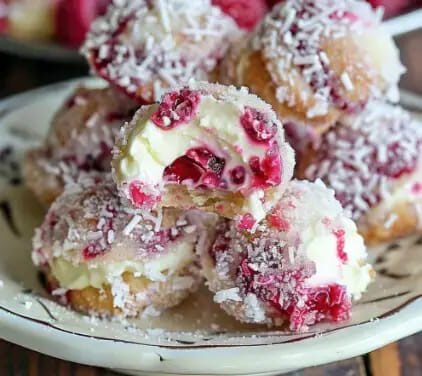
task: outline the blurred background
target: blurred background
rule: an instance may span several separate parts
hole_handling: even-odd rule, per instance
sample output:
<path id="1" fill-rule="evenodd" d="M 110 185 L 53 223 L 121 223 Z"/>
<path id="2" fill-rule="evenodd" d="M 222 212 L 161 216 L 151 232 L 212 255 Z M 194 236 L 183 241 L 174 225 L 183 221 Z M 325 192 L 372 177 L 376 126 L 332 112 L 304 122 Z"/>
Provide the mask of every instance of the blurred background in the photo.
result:
<path id="1" fill-rule="evenodd" d="M 103 14 L 111 0 L 0 0 L 0 98 L 41 86 L 86 75 L 89 73 L 87 65 L 79 55 L 78 50 L 91 23 L 97 16 Z M 394 30 L 400 34 L 396 37 L 396 41 L 401 51 L 402 59 L 408 70 L 401 83 L 402 88 L 422 94 L 422 8 L 422 0 L 369 0 L 375 7 L 384 6 L 384 16 L 387 22 L 394 22 Z M 269 7 L 278 2 L 277 0 L 267 0 Z M 409 28 L 414 31 L 401 33 Z"/>

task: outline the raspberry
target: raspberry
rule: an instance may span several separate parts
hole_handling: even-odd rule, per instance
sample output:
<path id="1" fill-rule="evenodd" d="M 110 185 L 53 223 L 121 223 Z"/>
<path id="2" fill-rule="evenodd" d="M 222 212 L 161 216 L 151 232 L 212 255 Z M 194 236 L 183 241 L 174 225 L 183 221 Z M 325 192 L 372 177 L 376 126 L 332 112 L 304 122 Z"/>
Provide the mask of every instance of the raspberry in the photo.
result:
<path id="1" fill-rule="evenodd" d="M 166 130 L 170 130 L 181 124 L 188 123 L 194 116 L 200 101 L 200 95 L 199 91 L 194 91 L 187 89 L 182 89 L 184 90 L 167 93 L 163 98 L 158 110 L 152 115 L 151 120 L 160 128 Z"/>
<path id="2" fill-rule="evenodd" d="M 254 29 L 255 27 L 260 21 L 264 16 L 268 9 L 265 0 L 212 0 L 213 5 L 220 7 L 223 12 L 233 18 L 240 28 L 250 31 Z"/>
<path id="3" fill-rule="evenodd" d="M 250 138 L 254 141 L 258 143 L 268 144 L 270 140 L 273 139 L 277 132 L 277 128 L 276 124 L 272 122 L 267 120 L 262 113 L 253 108 L 247 107 L 243 115 L 241 116 L 240 121 L 241 124 Z"/>

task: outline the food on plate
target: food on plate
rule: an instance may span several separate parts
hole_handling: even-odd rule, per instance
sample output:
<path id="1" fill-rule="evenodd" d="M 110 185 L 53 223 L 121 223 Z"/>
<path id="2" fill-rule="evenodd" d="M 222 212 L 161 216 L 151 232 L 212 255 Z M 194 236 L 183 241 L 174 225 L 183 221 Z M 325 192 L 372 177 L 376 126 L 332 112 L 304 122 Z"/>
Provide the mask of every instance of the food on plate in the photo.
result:
<path id="1" fill-rule="evenodd" d="M 67 189 L 50 208 L 43 223 L 37 230 L 34 238 L 32 258 L 35 264 L 46 277 L 48 292 L 78 311 L 99 315 L 111 315 L 136 316 L 140 314 L 155 315 L 167 308 L 177 305 L 192 292 L 196 290 L 201 280 L 195 249 L 199 235 L 199 229 L 186 213 L 170 209 L 156 213 L 130 209 L 117 193 L 114 185 L 106 181 L 90 187 L 79 187 L 75 185 Z"/>
<path id="2" fill-rule="evenodd" d="M 167 92 L 159 103 L 142 107 L 131 122 L 122 129 L 113 161 L 115 179 L 121 192 L 137 207 L 147 208 L 168 207 L 203 209 L 233 219 L 243 228 L 251 228 L 257 221 L 261 220 L 280 198 L 293 173 L 294 157 L 291 148 L 284 140 L 283 129 L 271 107 L 256 96 L 249 94 L 247 90 L 207 83 L 192 83 L 191 85 Z"/>
<path id="3" fill-rule="evenodd" d="M 231 17 L 225 14 L 208 0 L 180 0 L 176 1 L 168 0 L 153 1 L 141 0 L 124 0 L 115 3 L 109 9 L 105 17 L 98 18 L 93 24 L 83 48 L 83 52 L 87 58 L 94 73 L 103 78 L 142 104 L 155 102 L 160 99 L 164 89 L 187 83 L 191 78 L 209 80 L 213 80 L 213 73 L 231 43 L 244 34 Z"/>
<path id="4" fill-rule="evenodd" d="M 201 265 L 209 287 L 214 294 L 214 300 L 228 313 L 243 322 L 267 324 L 271 326 L 287 326 L 294 331 L 305 331 L 310 326 L 320 321 L 339 322 L 347 320 L 351 315 L 352 299 L 359 299 L 373 277 L 374 272 L 366 260 L 367 253 L 362 237 L 358 234 L 354 222 L 346 216 L 340 204 L 334 197 L 334 192 L 328 189 L 320 182 L 292 181 L 282 199 L 253 232 L 239 230 L 230 220 L 222 220 L 217 227 L 217 239 L 212 247 L 201 254 Z"/>
<path id="5" fill-rule="evenodd" d="M 335 190 L 337 198 L 347 210 L 351 212 L 353 218 L 357 223 L 360 232 L 368 243 L 376 243 L 392 240 L 409 235 L 421 228 L 422 218 L 422 163 L 421 159 L 422 143 L 422 124 L 399 107 L 373 101 L 361 114 L 345 118 L 331 130 L 323 135 L 319 147 L 307 150 L 298 169 L 298 176 L 311 180 L 321 179 L 331 188 Z"/>
<path id="6" fill-rule="evenodd" d="M 114 140 L 124 122 L 130 119 L 136 109 L 136 105 L 121 94 L 110 88 L 94 89 L 79 86 L 65 102 L 54 117 L 46 139 L 40 147 L 28 151 L 25 157 L 23 168 L 26 184 L 42 203 L 49 204 L 62 192 L 65 185 L 83 179 L 91 179 L 99 175 L 110 172 L 111 151 L 114 144 Z"/>

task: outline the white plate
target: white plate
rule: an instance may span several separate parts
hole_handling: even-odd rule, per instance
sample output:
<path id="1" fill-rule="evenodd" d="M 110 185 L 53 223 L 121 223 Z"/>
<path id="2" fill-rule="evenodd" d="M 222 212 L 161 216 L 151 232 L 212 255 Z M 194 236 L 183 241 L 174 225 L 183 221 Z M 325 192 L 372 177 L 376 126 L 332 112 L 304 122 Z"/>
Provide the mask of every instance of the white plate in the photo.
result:
<path id="1" fill-rule="evenodd" d="M 376 281 L 358 304 L 353 307 L 353 320 L 343 325 L 318 325 L 309 332 L 300 335 L 287 332 L 269 331 L 264 328 L 242 325 L 225 315 L 212 301 L 205 288 L 182 305 L 159 318 L 117 322 L 101 322 L 70 311 L 44 297 L 30 259 L 31 238 L 34 228 L 42 219 L 43 209 L 22 185 L 12 186 L 7 182 L 13 177 L 0 151 L 0 281 L 0 337 L 28 348 L 67 360 L 119 370 L 131 374 L 249 374 L 259 375 L 280 373 L 357 356 L 414 333 L 422 329 L 422 242 L 414 238 L 384 248 L 371 251 L 378 274 Z M 0 150 L 9 145 L 14 149 L 13 157 L 19 162 L 24 150 L 40 142 L 45 134 L 52 114 L 76 84 L 72 82 L 55 85 L 0 102 Z M 98 81 L 88 80 L 96 85 Z M 412 108 L 418 103 L 413 101 Z"/>

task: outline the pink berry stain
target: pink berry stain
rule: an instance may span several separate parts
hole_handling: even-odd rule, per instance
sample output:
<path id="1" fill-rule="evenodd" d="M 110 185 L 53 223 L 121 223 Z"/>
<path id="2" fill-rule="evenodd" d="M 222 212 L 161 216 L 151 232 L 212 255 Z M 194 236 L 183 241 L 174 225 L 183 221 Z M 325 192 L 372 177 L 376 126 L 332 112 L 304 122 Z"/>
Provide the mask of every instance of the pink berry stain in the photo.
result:
<path id="1" fill-rule="evenodd" d="M 168 93 L 164 96 L 156 112 L 151 117 L 152 122 L 160 128 L 164 130 L 171 130 L 179 125 L 189 123 L 196 114 L 197 109 L 199 105 L 201 96 L 199 91 L 197 91 L 186 89 L 179 90 Z"/>
<path id="2" fill-rule="evenodd" d="M 333 230 L 333 234 L 336 238 L 336 240 L 337 246 L 336 244 L 337 254 L 338 258 L 340 259 L 342 263 L 346 263 L 348 260 L 348 256 L 346 252 L 345 251 L 345 230 L 343 229 Z"/>
<path id="3" fill-rule="evenodd" d="M 263 113 L 255 109 L 250 107 L 246 107 L 245 110 L 240 119 L 240 122 L 250 139 L 254 142 L 268 145 L 274 138 L 277 133 L 277 125 L 266 117 Z"/>
<path id="4" fill-rule="evenodd" d="M 411 187 L 411 193 L 416 196 L 418 196 L 422 195 L 422 183 L 420 182 L 415 182 Z"/>
<path id="5" fill-rule="evenodd" d="M 359 18 L 356 14 L 349 11 L 336 11 L 332 13 L 329 16 L 330 19 L 338 21 L 346 21 L 352 23 L 356 22 L 360 19 Z"/>
<path id="6" fill-rule="evenodd" d="M 259 299 L 268 302 L 269 305 L 279 312 L 280 316 L 288 318 L 291 330 L 297 332 L 306 330 L 308 326 L 323 320 L 335 322 L 342 322 L 348 320 L 350 316 L 351 300 L 348 295 L 345 287 L 337 284 L 333 284 L 310 288 L 305 285 L 305 280 L 309 276 L 305 269 L 307 268 L 292 270 L 282 270 L 266 275 L 259 275 L 250 268 L 246 267 L 247 263 L 243 262 L 239 267 L 244 280 L 246 280 L 247 291 L 255 293 Z M 279 286 L 287 283 L 296 287 L 292 290 L 284 291 L 283 287 Z"/>
<path id="7" fill-rule="evenodd" d="M 271 213 L 268 217 L 268 221 L 271 226 L 283 232 L 285 232 L 289 231 L 290 227 L 289 221 L 279 215 L 279 213 Z"/>
<path id="8" fill-rule="evenodd" d="M 160 201 L 160 197 L 155 195 L 146 193 L 142 183 L 135 181 L 129 184 L 129 196 L 132 202 L 136 207 L 143 208 L 149 208 L 149 209 L 153 208 L 156 203 Z"/>
<path id="9" fill-rule="evenodd" d="M 253 293 L 263 302 L 267 303 L 274 310 L 273 314 L 289 319 L 291 331 L 304 331 L 309 326 L 323 320 L 335 322 L 342 322 L 350 318 L 351 300 L 347 292 L 346 287 L 338 284 L 331 284 L 314 287 L 307 287 L 306 282 L 314 273 L 314 265 L 292 265 L 286 258 L 281 264 L 271 261 L 271 251 L 266 258 L 267 268 L 256 271 L 249 266 L 250 261 L 246 255 L 239 263 L 237 271 L 237 282 L 244 294 Z M 221 236 L 218 243 L 223 252 L 227 249 L 227 241 Z M 284 249 L 280 248 L 279 252 L 284 253 Z M 268 252 L 264 248 L 262 252 Z"/>
<path id="10" fill-rule="evenodd" d="M 256 221 L 250 213 L 245 213 L 240 219 L 237 224 L 237 228 L 240 230 L 251 230 L 255 224 L 256 222 Z"/>
<path id="11" fill-rule="evenodd" d="M 99 222 L 100 224 L 100 220 L 97 221 L 97 231 L 101 233 L 101 236 L 97 239 L 89 241 L 85 248 L 82 251 L 82 255 L 85 260 L 91 260 L 96 258 L 102 255 L 106 252 L 111 248 L 112 243 L 109 236 L 110 232 L 114 232 L 113 224 L 113 220 L 117 215 L 116 211 L 112 208 L 108 208 L 108 212 L 110 213 L 110 217 L 102 218 L 103 222 L 100 229 L 98 226 Z"/>

